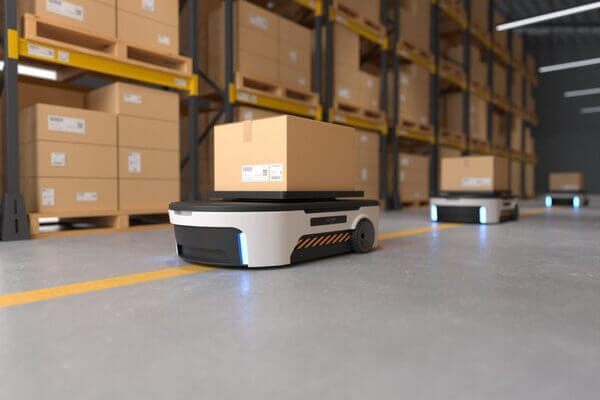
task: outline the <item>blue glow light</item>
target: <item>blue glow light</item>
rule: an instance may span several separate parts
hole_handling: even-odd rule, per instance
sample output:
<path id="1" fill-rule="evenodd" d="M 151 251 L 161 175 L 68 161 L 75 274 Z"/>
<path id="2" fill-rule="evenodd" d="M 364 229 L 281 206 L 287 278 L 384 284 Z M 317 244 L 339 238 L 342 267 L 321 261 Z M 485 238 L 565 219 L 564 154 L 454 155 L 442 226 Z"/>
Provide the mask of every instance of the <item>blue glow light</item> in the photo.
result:
<path id="1" fill-rule="evenodd" d="M 487 211 L 486 207 L 480 207 L 479 210 L 479 222 L 482 224 L 486 224 L 487 222 Z"/>
<path id="2" fill-rule="evenodd" d="M 545 204 L 546 208 L 551 208 L 552 206 L 552 197 L 550 196 L 546 196 L 545 199 Z"/>
<path id="3" fill-rule="evenodd" d="M 430 217 L 432 222 L 437 222 L 438 220 L 438 213 L 437 206 L 435 205 L 431 205 L 430 213 Z"/>
<path id="4" fill-rule="evenodd" d="M 238 245 L 240 257 L 240 264 L 243 265 L 248 265 L 248 254 L 247 241 L 247 237 L 245 233 L 242 232 L 238 234 Z"/>
<path id="5" fill-rule="evenodd" d="M 580 208 L 581 206 L 581 200 L 580 196 L 575 196 L 573 199 L 573 207 L 576 208 Z"/>

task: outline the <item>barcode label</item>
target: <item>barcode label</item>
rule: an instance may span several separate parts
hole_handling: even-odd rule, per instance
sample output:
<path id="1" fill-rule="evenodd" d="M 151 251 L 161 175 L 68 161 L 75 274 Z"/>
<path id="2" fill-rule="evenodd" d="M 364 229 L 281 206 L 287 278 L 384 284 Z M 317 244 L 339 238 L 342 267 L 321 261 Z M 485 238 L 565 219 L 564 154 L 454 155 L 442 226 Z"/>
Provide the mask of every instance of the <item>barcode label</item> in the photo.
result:
<path id="1" fill-rule="evenodd" d="M 487 186 L 491 185 L 492 181 L 490 177 L 476 178 L 471 178 L 463 178 L 462 181 L 462 186 L 469 187 L 476 187 Z"/>
<path id="2" fill-rule="evenodd" d="M 289 60 L 294 63 L 297 63 L 298 59 L 298 55 L 297 52 L 292 50 L 292 51 L 289 52 Z"/>
<path id="3" fill-rule="evenodd" d="M 171 40 L 169 36 L 161 34 L 158 34 L 157 38 L 157 42 L 162 45 L 168 46 L 171 44 Z"/>
<path id="4" fill-rule="evenodd" d="M 241 167 L 241 178 L 242 182 L 265 182 L 269 181 L 269 164 L 261 164 L 259 165 L 246 165 Z"/>
<path id="5" fill-rule="evenodd" d="M 67 1 L 61 0 L 46 0 L 46 11 L 57 14 L 62 16 L 80 21 L 84 21 L 84 8 L 81 6 Z"/>
<path id="6" fill-rule="evenodd" d="M 29 55 L 46 58 L 50 59 L 54 59 L 55 53 L 53 49 L 33 44 L 29 43 L 27 48 L 28 52 Z"/>
<path id="7" fill-rule="evenodd" d="M 129 93 L 124 93 L 123 96 L 123 101 L 127 103 L 136 104 L 142 104 L 142 97 L 143 96 Z"/>
<path id="8" fill-rule="evenodd" d="M 349 99 L 351 98 L 351 92 L 349 89 L 345 88 L 341 88 L 339 89 L 338 90 L 338 96 L 342 98 Z"/>
<path id="9" fill-rule="evenodd" d="M 51 155 L 51 161 L 50 159 L 51 166 L 56 167 L 65 167 L 66 165 L 66 154 L 63 152 L 52 152 Z"/>
<path id="10" fill-rule="evenodd" d="M 77 192 L 76 195 L 76 201 L 79 202 L 95 202 L 98 200 L 98 196 L 97 192 Z"/>
<path id="11" fill-rule="evenodd" d="M 283 164 L 279 163 L 275 164 L 271 164 L 270 167 L 270 175 L 269 180 L 275 182 L 279 182 L 283 181 Z"/>
<path id="12" fill-rule="evenodd" d="M 142 8 L 144 11 L 151 12 L 155 12 L 155 0 L 142 0 Z"/>
<path id="13" fill-rule="evenodd" d="M 41 193 L 41 198 L 42 206 L 51 207 L 55 206 L 55 189 L 53 188 L 42 188 Z"/>
<path id="14" fill-rule="evenodd" d="M 137 152 L 129 152 L 128 157 L 128 172 L 131 173 L 138 173 L 138 174 L 142 172 L 142 158 L 141 153 Z"/>
<path id="15" fill-rule="evenodd" d="M 86 123 L 85 119 L 68 117 L 61 116 L 55 115 L 48 115 L 47 123 L 49 131 L 70 133 L 85 134 L 86 128 Z"/>
<path id="16" fill-rule="evenodd" d="M 307 86 L 307 82 L 305 78 L 299 78 L 298 80 L 298 84 L 304 87 L 306 87 Z"/>

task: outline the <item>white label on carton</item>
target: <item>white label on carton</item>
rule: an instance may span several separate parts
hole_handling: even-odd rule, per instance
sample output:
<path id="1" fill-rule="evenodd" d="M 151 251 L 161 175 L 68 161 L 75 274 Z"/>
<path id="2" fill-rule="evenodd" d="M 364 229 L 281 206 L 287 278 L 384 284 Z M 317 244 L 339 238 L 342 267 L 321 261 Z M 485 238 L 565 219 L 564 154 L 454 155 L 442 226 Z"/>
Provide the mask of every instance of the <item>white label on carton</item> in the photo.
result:
<path id="1" fill-rule="evenodd" d="M 124 93 L 123 96 L 123 101 L 127 103 L 136 104 L 142 104 L 142 97 L 143 96 L 129 93 Z"/>
<path id="2" fill-rule="evenodd" d="M 410 161 L 409 158 L 401 158 L 401 166 L 405 166 L 405 167 L 410 165 Z"/>
<path id="3" fill-rule="evenodd" d="M 400 81 L 402 85 L 408 85 L 410 82 L 409 78 L 405 75 L 400 75 Z"/>
<path id="4" fill-rule="evenodd" d="M 171 42 L 171 40 L 169 36 L 161 34 L 158 34 L 157 38 L 157 42 L 162 45 L 169 46 L 170 46 Z"/>
<path id="5" fill-rule="evenodd" d="M 307 83 L 305 78 L 299 78 L 298 80 L 298 84 L 304 87 L 306 87 L 306 85 Z"/>
<path id="6" fill-rule="evenodd" d="M 84 21 L 84 7 L 67 1 L 61 0 L 46 0 L 46 10 L 49 12 L 61 15 L 68 18 L 74 19 L 80 21 Z"/>
<path id="7" fill-rule="evenodd" d="M 42 206 L 52 207 L 55 206 L 55 189 L 53 188 L 42 188 L 41 195 Z"/>
<path id="8" fill-rule="evenodd" d="M 70 133 L 85 134 L 86 128 L 86 123 L 85 119 L 68 117 L 61 116 L 55 115 L 48 115 L 48 129 L 49 131 Z"/>
<path id="9" fill-rule="evenodd" d="M 491 185 L 492 181 L 490 177 L 476 178 L 471 178 L 463 178 L 462 181 L 462 185 L 468 187 L 476 187 L 487 186 Z"/>
<path id="10" fill-rule="evenodd" d="M 98 196 L 97 192 L 77 192 L 76 195 L 76 201 L 79 202 L 95 202 L 98 200 Z"/>
<path id="11" fill-rule="evenodd" d="M 69 63 L 70 61 L 70 53 L 66 51 L 59 50 L 58 53 L 58 60 L 65 63 Z"/>
<path id="12" fill-rule="evenodd" d="M 350 99 L 351 97 L 351 92 L 349 89 L 345 88 L 341 88 L 339 89 L 338 90 L 338 96 L 343 98 Z"/>
<path id="13" fill-rule="evenodd" d="M 254 115 L 252 111 L 245 111 L 243 114 L 243 120 L 252 120 L 254 119 Z"/>
<path id="14" fill-rule="evenodd" d="M 296 63 L 298 60 L 298 56 L 297 52 L 292 50 L 292 51 L 289 52 L 289 57 L 290 61 Z"/>
<path id="15" fill-rule="evenodd" d="M 374 87 L 374 83 L 373 79 L 368 78 L 366 82 L 367 83 L 367 87 L 369 88 L 373 88 Z"/>
<path id="16" fill-rule="evenodd" d="M 131 173 L 141 173 L 142 171 L 142 158 L 141 153 L 137 152 L 129 152 L 128 155 L 128 172 Z"/>
<path id="17" fill-rule="evenodd" d="M 368 137 L 367 134 L 361 134 L 360 137 L 360 141 L 364 143 L 366 143 L 368 141 Z"/>
<path id="18" fill-rule="evenodd" d="M 271 164 L 270 167 L 270 181 L 278 182 L 283 181 L 283 164 L 279 163 L 277 164 Z"/>
<path id="19" fill-rule="evenodd" d="M 151 12 L 155 12 L 155 0 L 142 0 L 142 9 L 145 11 Z"/>
<path id="20" fill-rule="evenodd" d="M 179 78 L 175 78 L 174 82 L 176 86 L 185 87 L 187 86 L 187 81 L 184 79 Z"/>
<path id="21" fill-rule="evenodd" d="M 268 20 L 263 17 L 259 15 L 255 14 L 250 14 L 249 17 L 249 22 L 253 25 L 261 29 L 268 29 Z"/>
<path id="22" fill-rule="evenodd" d="M 63 152 L 52 152 L 51 155 L 51 166 L 56 167 L 65 167 L 66 165 L 66 154 Z"/>
<path id="23" fill-rule="evenodd" d="M 368 179 L 368 169 L 366 168 L 362 168 L 361 171 L 361 180 L 363 181 L 367 181 Z"/>
<path id="24" fill-rule="evenodd" d="M 55 54 L 53 49 L 33 44 L 29 43 L 28 46 L 28 54 L 31 55 L 50 59 L 54 59 Z"/>
<path id="25" fill-rule="evenodd" d="M 242 182 L 265 182 L 269 181 L 269 170 L 270 168 L 268 164 L 261 164 L 257 165 L 245 165 L 241 167 L 241 174 Z"/>

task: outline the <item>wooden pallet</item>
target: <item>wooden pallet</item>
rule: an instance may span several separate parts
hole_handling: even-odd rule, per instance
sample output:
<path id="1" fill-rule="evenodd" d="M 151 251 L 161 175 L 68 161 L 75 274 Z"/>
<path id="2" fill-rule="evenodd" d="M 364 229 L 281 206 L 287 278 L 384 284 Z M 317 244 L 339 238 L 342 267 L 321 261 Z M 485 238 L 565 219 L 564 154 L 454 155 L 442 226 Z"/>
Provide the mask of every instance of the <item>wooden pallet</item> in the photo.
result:
<path id="1" fill-rule="evenodd" d="M 445 146 L 450 147 L 457 149 L 462 150 L 466 149 L 466 139 L 465 135 L 460 132 L 451 131 L 443 127 L 440 131 L 440 144 Z"/>
<path id="2" fill-rule="evenodd" d="M 482 44 L 486 47 L 491 47 L 492 45 L 490 33 L 484 29 L 478 26 L 473 22 L 470 28 L 470 29 L 473 36 L 474 37 Z"/>
<path id="3" fill-rule="evenodd" d="M 404 208 L 417 208 L 424 207 L 429 205 L 429 200 L 421 200 L 417 201 L 401 201 L 403 209 Z"/>
<path id="4" fill-rule="evenodd" d="M 150 210 L 114 211 L 98 211 L 88 212 L 84 211 L 48 213 L 29 213 L 30 230 L 33 238 L 37 239 L 46 238 L 69 237 L 84 235 L 158 229 L 170 228 L 168 214 L 163 210 Z"/>
<path id="5" fill-rule="evenodd" d="M 318 106 L 320 101 L 319 94 L 312 92 L 287 88 L 274 83 L 256 79 L 249 77 L 238 71 L 235 75 L 235 83 L 236 89 L 250 92 L 261 95 L 268 96 L 301 104 L 309 106 Z"/>
<path id="6" fill-rule="evenodd" d="M 461 67 L 448 60 L 441 59 L 439 66 L 439 73 L 441 78 L 452 83 L 462 89 L 466 89 L 467 85 L 466 75 Z"/>
<path id="7" fill-rule="evenodd" d="M 470 150 L 479 153 L 486 154 L 490 154 L 491 150 L 490 146 L 487 141 L 482 140 L 473 138 L 472 138 L 470 139 L 469 140 Z"/>
<path id="8" fill-rule="evenodd" d="M 508 48 L 500 46 L 499 44 L 495 43 L 493 45 L 493 51 L 496 55 L 499 60 L 508 65 L 512 64 L 512 58 Z"/>
<path id="9" fill-rule="evenodd" d="M 352 117 L 363 119 L 375 123 L 381 123 L 385 122 L 385 113 L 380 110 L 375 110 L 357 106 L 346 102 L 338 98 L 334 100 L 333 110 L 341 112 Z"/>
<path id="10" fill-rule="evenodd" d="M 29 14 L 24 14 L 22 26 L 22 37 L 38 43 L 62 47 L 87 54 L 107 58 L 164 71 L 188 75 L 192 75 L 192 59 L 177 54 L 163 53 L 140 46 L 127 43 L 110 36 L 106 36 L 80 29 L 58 25 L 44 18 Z"/>
<path id="11" fill-rule="evenodd" d="M 409 42 L 403 39 L 400 39 L 397 46 L 397 54 L 401 57 L 405 59 L 415 63 L 427 69 L 431 73 L 435 73 L 435 60 L 433 54 L 427 50 L 421 49 Z"/>
<path id="12" fill-rule="evenodd" d="M 398 122 L 397 129 L 397 136 L 429 143 L 434 143 L 435 139 L 434 131 L 432 125 L 417 122 L 404 118 L 403 118 Z"/>
<path id="13" fill-rule="evenodd" d="M 492 150 L 493 152 L 496 156 L 508 158 L 508 157 L 510 153 L 508 149 L 504 146 L 493 146 Z"/>
<path id="14" fill-rule="evenodd" d="M 471 93 L 472 93 L 486 101 L 489 101 L 491 97 L 491 93 L 489 88 L 485 85 L 472 81 L 470 84 L 470 89 Z"/>
<path id="15" fill-rule="evenodd" d="M 334 0 L 332 6 L 336 14 L 354 23 L 364 29 L 373 32 L 377 36 L 383 39 L 386 34 L 384 26 L 378 21 L 374 21 L 361 15 L 361 13 L 344 4 L 339 0 Z"/>
<path id="16" fill-rule="evenodd" d="M 498 108 L 508 113 L 511 109 L 511 105 L 509 99 L 504 96 L 503 96 L 496 94 L 492 94 L 491 96 L 491 100 L 494 105 Z"/>
<path id="17" fill-rule="evenodd" d="M 439 0 L 439 5 L 446 15 L 447 15 L 457 23 L 461 28 L 465 28 L 468 24 L 468 20 L 466 11 L 464 7 L 458 5 L 451 1 L 447 0 Z"/>

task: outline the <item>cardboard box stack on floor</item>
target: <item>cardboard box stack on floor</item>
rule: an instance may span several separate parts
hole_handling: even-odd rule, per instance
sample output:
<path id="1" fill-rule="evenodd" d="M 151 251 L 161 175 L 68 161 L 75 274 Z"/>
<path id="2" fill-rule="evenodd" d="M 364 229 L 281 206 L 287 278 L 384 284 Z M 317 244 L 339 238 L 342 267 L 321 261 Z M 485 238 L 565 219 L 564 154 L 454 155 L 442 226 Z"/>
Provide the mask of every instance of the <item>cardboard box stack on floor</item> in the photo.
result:
<path id="1" fill-rule="evenodd" d="M 169 0 L 116 0 L 117 6 L 117 37 L 125 43 L 142 47 L 142 48 L 168 54 L 179 54 L 179 6 L 177 1 Z"/>
<path id="2" fill-rule="evenodd" d="M 399 181 L 398 183 L 399 187 L 401 201 L 411 203 L 429 201 L 429 183 L 430 157 L 426 156 L 406 153 L 400 153 L 398 156 L 399 173 L 398 177 Z"/>
<path id="3" fill-rule="evenodd" d="M 364 197 L 370 199 L 379 199 L 380 177 L 380 134 L 378 133 L 362 130 L 357 130 L 357 179 L 356 190 L 364 192 Z"/>
<path id="4" fill-rule="evenodd" d="M 527 162 L 524 166 L 525 170 L 525 191 L 524 196 L 531 199 L 531 198 L 535 197 L 535 165 Z"/>
<path id="5" fill-rule="evenodd" d="M 513 114 L 512 122 L 511 137 L 510 144 L 511 148 L 514 152 L 521 153 L 523 150 L 523 122 L 521 118 Z"/>
<path id="6" fill-rule="evenodd" d="M 28 13 L 38 16 L 51 23 L 61 27 L 76 29 L 88 33 L 110 38 L 115 38 L 117 33 L 116 26 L 116 0 L 17 0 L 17 13 L 20 25 L 22 21 L 21 17 L 24 13 Z"/>
<path id="7" fill-rule="evenodd" d="M 357 153 L 357 134 L 354 128 L 286 115 L 277 117 L 219 125 L 215 129 L 214 135 L 215 151 L 215 190 L 222 191 L 353 191 L 356 185 Z"/>
<path id="8" fill-rule="evenodd" d="M 178 201 L 180 192 L 179 131 L 179 94 L 118 82 L 90 92 L 85 99 L 88 108 L 102 111 L 117 115 L 118 155 L 119 209 L 128 211 L 147 210 L 167 210 L 169 202 Z"/>
<path id="9" fill-rule="evenodd" d="M 400 67 L 399 79 L 399 94 L 398 111 L 400 119 L 420 124 L 430 124 L 430 76 L 428 71 L 416 64 L 408 64 Z M 388 112 L 390 116 L 393 105 L 392 99 L 393 93 L 393 81 L 391 73 L 388 78 Z"/>
<path id="10" fill-rule="evenodd" d="M 511 185 L 511 191 L 513 196 L 519 197 L 523 195 L 522 188 L 522 184 L 523 164 L 521 161 L 515 160 L 510 161 Z"/>
<path id="11" fill-rule="evenodd" d="M 462 124 L 463 97 L 462 93 L 452 93 L 440 97 L 440 122 L 441 126 L 452 131 L 465 133 Z M 487 103 L 479 97 L 471 94 L 470 99 L 469 127 L 470 131 L 470 138 L 482 141 L 487 142 Z"/>
<path id="12" fill-rule="evenodd" d="M 233 55 L 234 65 L 234 72 L 247 79 L 249 84 L 259 87 L 267 85 L 304 92 L 310 92 L 312 83 L 311 65 L 311 33 L 309 29 L 294 23 L 258 6 L 243 0 L 238 0 L 234 5 L 233 39 L 234 45 Z M 222 2 L 219 7 L 211 11 L 208 20 L 209 27 L 206 39 L 200 42 L 200 46 L 206 46 L 208 59 L 208 76 L 223 88 L 225 84 L 225 44 L 224 5 Z"/>
<path id="13" fill-rule="evenodd" d="M 585 191 L 584 178 L 583 173 L 579 172 L 551 172 L 549 176 L 549 190 L 552 192 L 581 192 Z"/>
<path id="14" fill-rule="evenodd" d="M 430 9 L 430 4 L 421 0 L 402 0 L 400 12 L 400 28 L 399 37 L 400 41 L 416 50 L 430 54 L 430 28 L 431 24 Z"/>
<path id="15" fill-rule="evenodd" d="M 507 159 L 494 156 L 469 156 L 463 157 L 446 158 L 442 159 L 441 184 L 441 191 L 446 192 L 502 192 L 510 189 L 508 175 L 509 171 Z"/>

